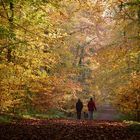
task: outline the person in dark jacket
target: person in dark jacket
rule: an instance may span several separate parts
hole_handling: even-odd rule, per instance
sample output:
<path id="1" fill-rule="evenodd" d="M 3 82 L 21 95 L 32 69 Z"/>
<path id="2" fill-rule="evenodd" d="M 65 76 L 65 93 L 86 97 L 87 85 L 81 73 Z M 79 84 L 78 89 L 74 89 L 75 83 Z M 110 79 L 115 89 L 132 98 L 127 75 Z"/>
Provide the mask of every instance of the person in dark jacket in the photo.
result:
<path id="1" fill-rule="evenodd" d="M 81 119 L 81 114 L 83 106 L 83 104 L 79 98 L 76 104 L 77 117 L 77 119 Z"/>
<path id="2" fill-rule="evenodd" d="M 89 119 L 92 120 L 93 118 L 93 111 L 96 110 L 97 110 L 95 104 L 95 103 L 92 98 L 90 98 L 90 102 L 89 100 L 87 107 L 88 106 L 89 115 Z"/>

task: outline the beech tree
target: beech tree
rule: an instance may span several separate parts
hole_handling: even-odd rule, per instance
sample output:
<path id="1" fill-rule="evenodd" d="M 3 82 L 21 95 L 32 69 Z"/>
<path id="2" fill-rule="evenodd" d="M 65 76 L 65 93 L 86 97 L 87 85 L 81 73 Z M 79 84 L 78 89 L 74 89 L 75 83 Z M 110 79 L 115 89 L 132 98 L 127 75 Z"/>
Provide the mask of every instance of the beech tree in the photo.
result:
<path id="1" fill-rule="evenodd" d="M 0 76 L 1 80 L 0 85 L 0 111 L 13 112 L 11 113 L 26 112 L 34 110 L 45 112 L 50 108 L 56 108 L 67 112 L 70 109 L 74 109 L 75 100 L 79 97 L 83 99 L 85 103 L 90 96 L 95 97 L 98 103 L 106 102 L 110 102 L 124 112 L 136 114 L 138 117 L 139 109 L 139 80 L 140 59 L 139 42 L 140 30 L 140 17 L 139 0 L 120 0 L 108 1 L 78 0 L 74 1 L 70 0 L 31 0 L 27 1 L 13 0 L 0 0 Z"/>

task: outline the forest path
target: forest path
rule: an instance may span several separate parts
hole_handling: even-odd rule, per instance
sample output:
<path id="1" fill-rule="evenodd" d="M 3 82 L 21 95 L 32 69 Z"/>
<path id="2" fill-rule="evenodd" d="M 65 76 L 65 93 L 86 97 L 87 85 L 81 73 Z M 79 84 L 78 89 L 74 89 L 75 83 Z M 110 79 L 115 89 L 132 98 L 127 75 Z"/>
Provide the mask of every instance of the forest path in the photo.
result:
<path id="1" fill-rule="evenodd" d="M 109 104 L 105 104 L 99 108 L 98 109 L 97 113 L 98 113 L 96 120 L 112 120 L 112 121 L 117 119 L 118 113 L 116 109 L 114 108 Z"/>
<path id="2" fill-rule="evenodd" d="M 115 121 L 104 121 L 82 120 L 78 120 L 58 119 L 52 119 L 48 120 L 22 120 L 19 122 L 15 122 L 8 124 L 0 124 L 0 140 L 138 140 L 140 139 L 140 135 L 139 131 L 133 131 L 131 130 L 129 125 L 123 122 Z"/>

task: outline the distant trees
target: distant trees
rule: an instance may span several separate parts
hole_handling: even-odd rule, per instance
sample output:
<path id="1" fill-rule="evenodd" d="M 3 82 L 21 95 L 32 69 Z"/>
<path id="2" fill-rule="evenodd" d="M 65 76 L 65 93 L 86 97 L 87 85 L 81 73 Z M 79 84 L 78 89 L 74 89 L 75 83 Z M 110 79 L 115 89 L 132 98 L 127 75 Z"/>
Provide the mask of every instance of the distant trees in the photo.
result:
<path id="1" fill-rule="evenodd" d="M 73 2 L 67 1 L 59 1 L 55 0 L 51 1 L 26 1 L 8 0 L 6 1 L 2 0 L 0 3 L 0 67 L 0 76 L 1 80 L 0 85 L 0 111 L 9 111 L 13 113 L 17 113 L 23 111 L 27 112 L 31 108 L 39 110 L 47 110 L 50 106 L 53 107 L 53 100 L 55 97 L 55 102 L 58 102 L 62 99 L 56 100 L 57 97 L 63 97 L 67 93 L 75 93 L 76 90 L 81 90 L 79 82 L 74 80 L 75 74 L 79 72 L 79 68 L 73 66 L 73 61 L 74 59 L 72 49 L 75 46 L 67 39 L 71 36 L 69 34 L 74 26 L 71 24 L 78 23 L 75 18 L 75 14 L 86 7 L 85 3 L 78 1 L 74 4 Z M 84 7 L 80 7 L 82 3 Z M 74 6 L 74 10 L 70 8 Z"/>
<path id="2" fill-rule="evenodd" d="M 73 103 L 79 95 L 85 99 L 91 96 L 95 95 L 97 101 L 109 100 L 121 110 L 125 112 L 138 114 L 139 108 L 139 83 L 140 57 L 139 47 L 140 25 L 140 17 L 139 0 L 131 1 L 101 1 L 81 0 L 77 1 L 63 0 L 49 0 L 45 1 L 33 0 L 26 1 L 10 0 L 1 0 L 0 3 L 0 80 L 0 111 L 7 111 L 15 113 L 22 111 L 24 112 L 34 110 L 44 111 L 44 112 L 50 108 L 59 108 L 63 110 L 74 107 L 69 102 L 71 99 Z"/>
<path id="3" fill-rule="evenodd" d="M 122 1 L 114 1 L 108 5 L 109 9 L 107 10 L 108 14 L 106 12 L 105 17 L 109 21 L 107 22 L 111 25 L 107 27 L 111 29 L 111 30 L 112 31 L 107 34 L 111 35 L 106 43 L 107 45 L 105 48 L 98 52 L 98 55 L 94 58 L 99 61 L 100 67 L 94 72 L 95 74 L 96 80 L 95 80 L 101 89 L 105 92 L 109 93 L 109 98 L 111 98 L 113 104 L 117 107 L 124 112 L 132 114 L 138 116 L 139 108 L 140 110 L 139 99 L 139 92 L 138 92 L 140 88 L 138 85 L 140 84 L 138 80 L 135 80 L 139 77 L 140 73 L 140 63 L 139 58 L 140 54 L 139 49 L 139 32 L 140 28 L 139 19 L 138 12 L 139 14 L 139 1 L 126 1 L 128 2 Z M 120 9 L 117 8 L 119 7 Z"/>

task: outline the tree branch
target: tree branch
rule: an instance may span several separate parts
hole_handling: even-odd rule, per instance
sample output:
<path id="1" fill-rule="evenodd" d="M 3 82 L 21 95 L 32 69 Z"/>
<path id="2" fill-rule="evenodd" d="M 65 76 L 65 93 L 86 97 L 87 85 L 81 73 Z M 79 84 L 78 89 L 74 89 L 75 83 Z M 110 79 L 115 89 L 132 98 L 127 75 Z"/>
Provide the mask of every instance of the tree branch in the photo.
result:
<path id="1" fill-rule="evenodd" d="M 8 20 L 9 20 L 9 16 L 4 2 L 5 1 L 1 0 L 2 4 L 2 6 L 6 14 Z"/>

